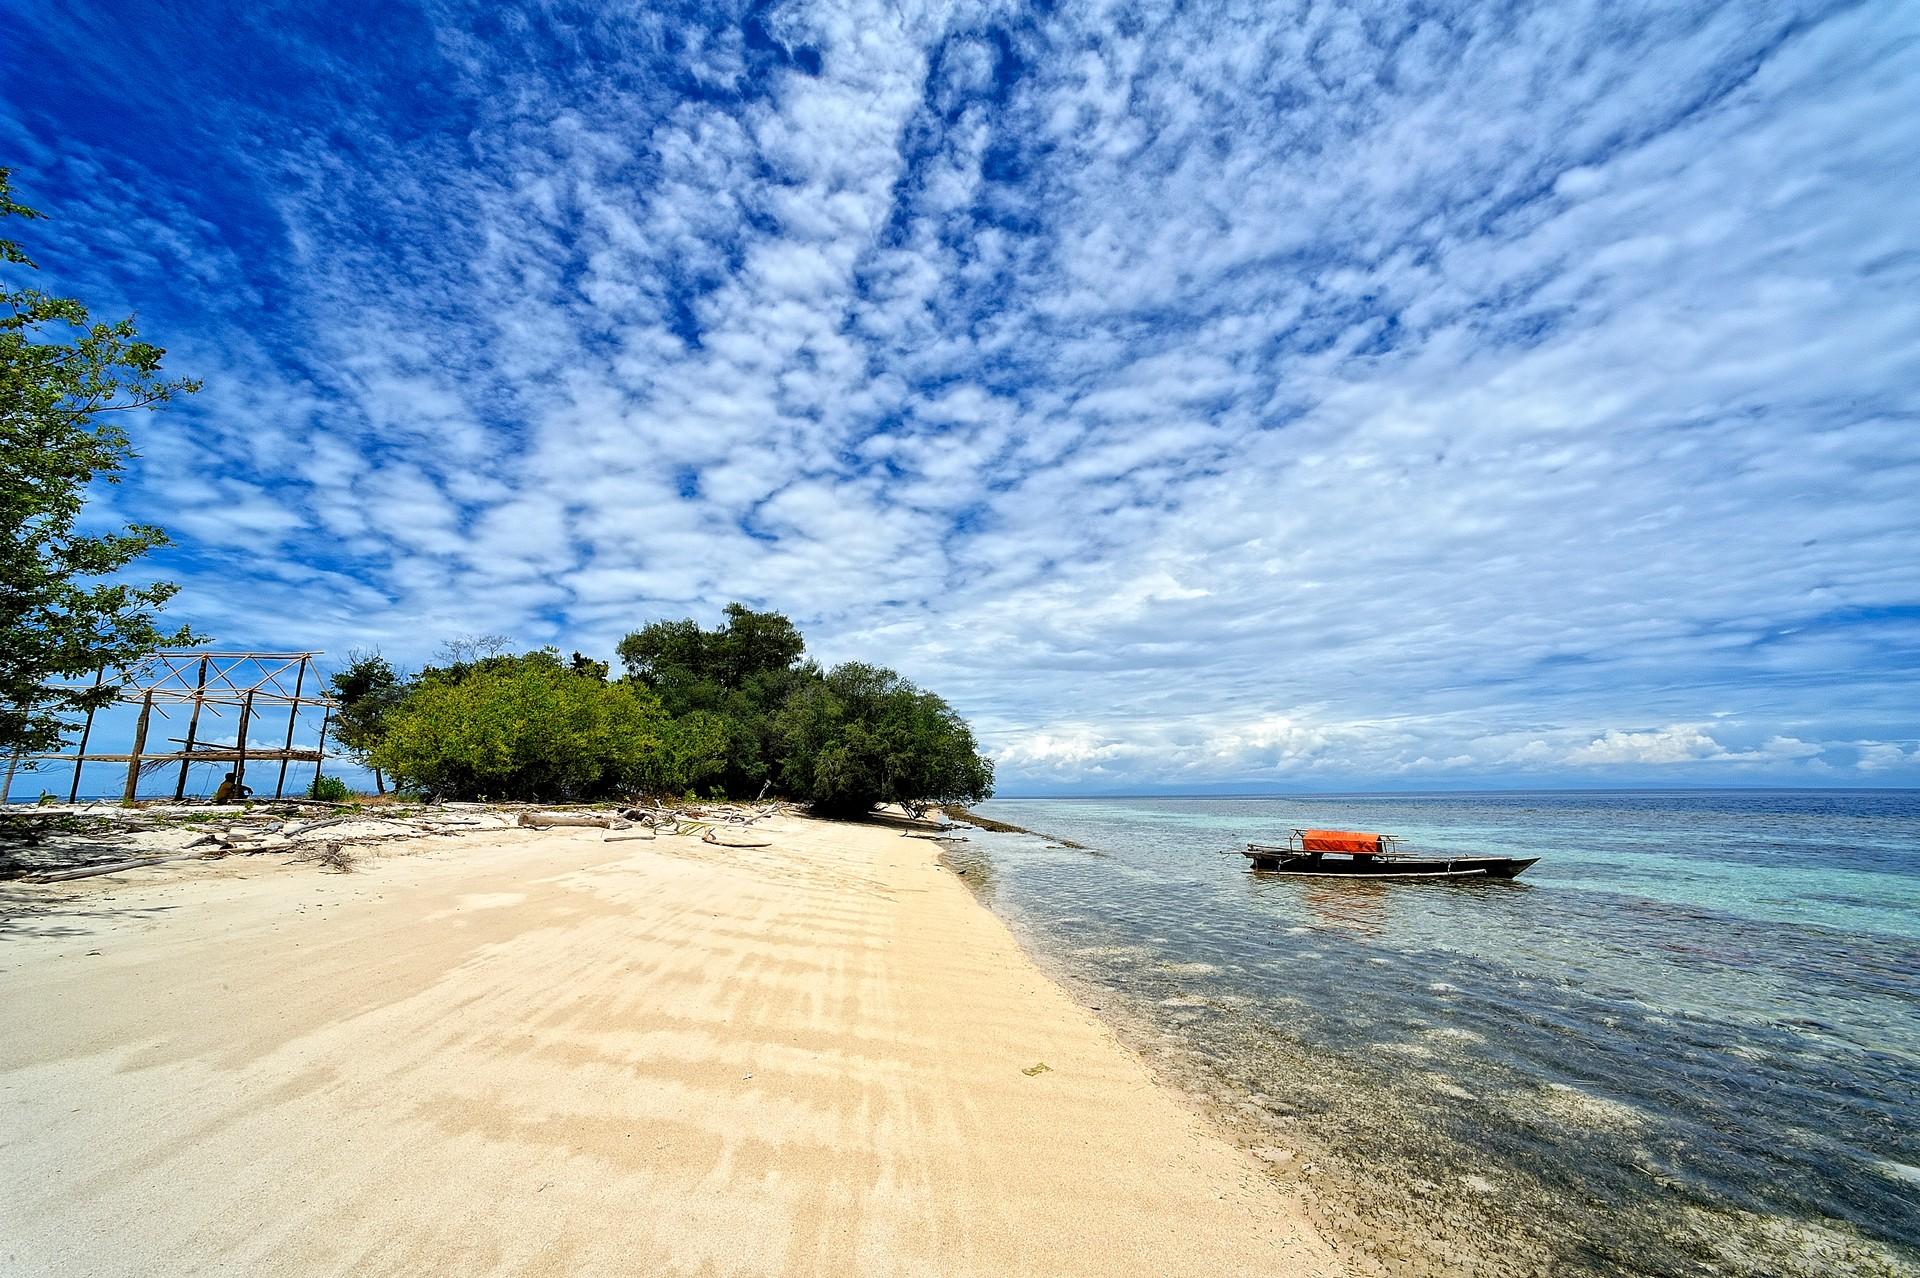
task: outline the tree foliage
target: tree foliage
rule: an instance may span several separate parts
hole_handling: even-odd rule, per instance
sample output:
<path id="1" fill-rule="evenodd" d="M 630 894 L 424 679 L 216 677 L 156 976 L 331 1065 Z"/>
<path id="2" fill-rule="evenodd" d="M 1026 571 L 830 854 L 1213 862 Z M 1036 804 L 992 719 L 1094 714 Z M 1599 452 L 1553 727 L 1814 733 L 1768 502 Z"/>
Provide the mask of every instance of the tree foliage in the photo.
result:
<path id="1" fill-rule="evenodd" d="M 973 802 L 991 795 L 992 763 L 980 756 L 968 726 L 943 700 L 883 668 L 851 662 L 826 672 L 804 659 L 804 641 L 787 618 L 734 604 L 720 627 L 707 631 L 691 620 L 652 623 L 622 640 L 617 652 L 626 674 L 610 681 L 607 665 L 576 652 L 566 661 L 553 648 L 514 656 L 467 643 L 447 646 L 448 662 L 402 681 L 377 654 L 359 654 L 334 680 L 345 742 L 366 762 L 406 784 L 451 797 L 552 801 L 663 792 L 754 798 L 769 786 L 830 813 L 856 814 L 883 802 Z"/>
<path id="2" fill-rule="evenodd" d="M 348 664 L 330 677 L 335 703 L 332 718 L 333 736 L 356 761 L 371 767 L 371 753 L 384 737 L 386 716 L 404 699 L 407 684 L 380 652 L 355 650 L 348 653 Z"/>
<path id="3" fill-rule="evenodd" d="M 456 671 L 426 671 L 382 719 L 382 730 L 368 760 L 403 783 L 444 796 L 542 801 L 577 801 L 656 790 L 672 785 L 665 716 L 656 697 L 641 685 L 608 682 L 568 668 L 550 649 L 517 656 L 487 656 Z"/>
<path id="4" fill-rule="evenodd" d="M 161 376 L 162 348 L 138 340 L 132 319 L 97 323 L 81 303 L 7 281 L 0 284 L 0 750 L 34 752 L 58 747 L 63 715 L 111 700 L 115 688 L 70 693 L 46 688 L 48 680 L 78 677 L 101 667 L 129 664 L 161 647 L 195 642 L 188 629 L 161 630 L 156 613 L 176 589 L 172 584 L 97 583 L 97 579 L 120 570 L 168 539 L 158 528 L 135 524 L 113 532 L 81 533 L 76 526 L 92 483 L 114 483 L 136 453 L 116 415 L 157 406 L 200 387 L 194 381 Z M 35 220 L 42 215 L 12 200 L 8 169 L 0 169 L 0 216 Z M 35 269 L 17 243 L 0 237 L 0 266 Z"/>
<path id="5" fill-rule="evenodd" d="M 780 775 L 784 792 L 825 812 L 854 815 L 886 802 L 977 802 L 992 792 L 992 763 L 978 754 L 969 726 L 938 696 L 921 690 L 889 669 L 849 662 L 796 690 L 777 718 Z"/>
<path id="6" fill-rule="evenodd" d="M 691 619 L 651 623 L 621 640 L 616 652 L 628 676 L 654 690 L 676 722 L 699 712 L 716 718 L 723 733 L 724 745 L 719 768 L 693 785 L 698 789 L 719 788 L 722 792 L 752 798 L 771 778 L 775 756 L 773 718 L 795 689 L 819 673 L 802 663 L 805 641 L 789 619 L 775 612 L 758 612 L 734 602 L 726 607 L 723 625 L 708 631 Z"/>

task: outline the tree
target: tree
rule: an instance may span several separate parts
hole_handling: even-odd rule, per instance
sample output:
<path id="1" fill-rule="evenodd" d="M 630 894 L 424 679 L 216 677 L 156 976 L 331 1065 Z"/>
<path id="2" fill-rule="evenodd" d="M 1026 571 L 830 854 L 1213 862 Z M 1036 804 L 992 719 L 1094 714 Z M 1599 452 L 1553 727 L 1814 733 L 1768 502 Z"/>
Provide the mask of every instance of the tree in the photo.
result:
<path id="1" fill-rule="evenodd" d="M 336 703 L 333 716 L 334 736 L 357 761 L 369 767 L 372 752 L 384 737 L 386 716 L 402 701 L 407 684 L 378 651 L 353 650 L 348 653 L 348 664 L 330 678 Z M 372 768 L 378 791 L 386 792 L 380 768 Z"/>
<path id="2" fill-rule="evenodd" d="M 507 654 L 514 644 L 509 636 L 496 633 L 456 635 L 442 641 L 439 647 L 441 658 L 451 666 L 466 666 L 490 658 Z"/>
<path id="3" fill-rule="evenodd" d="M 686 787 L 664 738 L 668 724 L 655 695 L 632 682 L 610 683 L 567 667 L 552 649 L 518 656 L 489 656 L 455 674 L 425 671 L 382 719 L 382 735 L 368 758 L 399 781 L 448 797 L 497 800 L 576 801 Z"/>
<path id="4" fill-rule="evenodd" d="M 773 717 L 795 687 L 819 674 L 815 668 L 800 665 L 805 640 L 787 617 L 776 612 L 757 612 L 736 602 L 727 605 L 722 626 L 707 631 L 692 619 L 651 623 L 623 639 L 616 650 L 628 677 L 652 688 L 676 722 L 698 711 L 716 717 L 725 731 L 724 764 L 705 784 L 744 798 L 761 790 L 774 768 Z M 703 730 L 701 742 L 711 744 L 712 737 Z"/>
<path id="5" fill-rule="evenodd" d="M 73 692 L 48 689 L 47 682 L 135 661 L 161 647 L 197 642 L 189 629 L 161 630 L 156 613 L 177 588 L 171 584 L 82 584 L 118 571 L 168 540 L 159 528 L 138 524 L 99 534 L 81 534 L 75 527 L 92 482 L 115 483 L 135 451 L 115 415 L 156 407 L 199 388 L 197 381 L 161 377 L 162 348 L 138 340 L 132 319 L 96 323 L 81 303 L 9 283 L 0 281 L 0 751 L 37 752 L 59 747 L 63 716 L 112 700 L 115 687 Z M 36 220 L 42 215 L 11 199 L 10 171 L 0 167 L 0 216 Z M 16 242 L 0 237 L 0 266 L 37 269 Z"/>
<path id="6" fill-rule="evenodd" d="M 979 754 L 969 727 L 941 698 L 923 691 L 891 670 L 862 663 L 846 663 L 795 691 L 776 717 L 781 782 L 788 793 L 829 814 L 858 815 L 883 802 L 978 802 L 992 794 L 992 762 Z"/>
<path id="7" fill-rule="evenodd" d="M 804 640 L 788 618 L 778 613 L 754 611 L 736 602 L 725 606 L 726 621 L 713 631 L 704 630 L 692 619 L 652 623 L 622 639 L 616 651 L 628 674 L 658 691 L 673 714 L 698 706 L 711 708 L 729 692 L 752 692 L 768 678 L 792 671 L 804 652 Z"/>

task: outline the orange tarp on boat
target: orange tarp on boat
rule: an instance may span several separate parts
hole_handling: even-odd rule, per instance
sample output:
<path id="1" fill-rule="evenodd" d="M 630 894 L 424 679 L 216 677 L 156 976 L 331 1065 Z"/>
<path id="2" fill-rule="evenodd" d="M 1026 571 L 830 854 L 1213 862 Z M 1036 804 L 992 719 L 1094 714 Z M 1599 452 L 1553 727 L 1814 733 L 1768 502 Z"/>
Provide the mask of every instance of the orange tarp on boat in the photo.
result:
<path id="1" fill-rule="evenodd" d="M 1375 833 L 1329 830 L 1304 830 L 1300 832 L 1302 850 L 1313 852 L 1325 852 L 1348 853 L 1360 855 L 1379 855 L 1382 850 L 1382 836 Z"/>

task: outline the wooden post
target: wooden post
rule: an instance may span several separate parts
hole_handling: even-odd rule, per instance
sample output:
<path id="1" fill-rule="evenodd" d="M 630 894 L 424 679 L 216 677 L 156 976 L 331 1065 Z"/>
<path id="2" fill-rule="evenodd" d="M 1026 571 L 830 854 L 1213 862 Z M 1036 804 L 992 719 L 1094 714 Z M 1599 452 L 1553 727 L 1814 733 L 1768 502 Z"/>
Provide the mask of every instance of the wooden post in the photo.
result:
<path id="1" fill-rule="evenodd" d="M 292 749 L 308 657 L 303 655 L 297 672 L 293 703 L 289 709 L 289 719 L 282 757 L 280 764 L 274 798 L 282 798 L 289 762 L 288 756 Z"/>
<path id="2" fill-rule="evenodd" d="M 75 767 L 70 788 L 69 803 L 77 802 L 77 794 L 80 784 L 85 755 L 96 709 L 89 707 L 75 759 Z M 99 688 L 104 678 L 104 665 L 96 671 L 95 689 Z"/>
<path id="3" fill-rule="evenodd" d="M 183 754 L 174 797 L 176 801 L 183 799 L 188 777 L 192 750 L 196 741 L 198 720 L 202 708 L 208 669 L 209 659 L 203 656 L 199 663 L 196 694 L 183 747 Z"/>
<path id="4" fill-rule="evenodd" d="M 234 770 L 235 790 L 234 801 L 244 801 L 245 770 L 247 751 L 247 736 L 251 719 L 254 693 L 250 690 L 244 696 L 238 724 L 237 741 L 237 757 Z"/>
<path id="5" fill-rule="evenodd" d="M 153 701 L 153 692 L 149 688 L 143 698 L 141 711 L 137 721 L 122 803 L 132 804 L 136 798 L 138 786 L 140 761 L 147 736 Z"/>
<path id="6" fill-rule="evenodd" d="M 324 749 L 327 730 L 329 725 L 331 708 L 329 704 L 323 711 L 323 716 L 316 753 L 316 765 L 313 785 L 317 789 L 321 776 L 324 763 Z"/>

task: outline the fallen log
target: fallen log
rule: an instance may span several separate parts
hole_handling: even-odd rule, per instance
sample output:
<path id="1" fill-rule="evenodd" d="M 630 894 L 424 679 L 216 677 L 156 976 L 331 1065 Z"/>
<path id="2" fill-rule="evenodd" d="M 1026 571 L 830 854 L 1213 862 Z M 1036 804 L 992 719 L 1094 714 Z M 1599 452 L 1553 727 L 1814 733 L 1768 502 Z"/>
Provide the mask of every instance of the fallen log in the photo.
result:
<path id="1" fill-rule="evenodd" d="M 608 829 L 618 829 L 627 828 L 627 823 L 620 817 L 604 814 L 540 812 L 522 812 L 517 819 L 518 826 L 539 829 L 558 827 L 590 827 Z"/>
<path id="2" fill-rule="evenodd" d="M 45 872 L 24 876 L 26 881 L 38 883 L 61 882 L 109 874 L 177 861 L 208 859 L 202 854 L 174 855 L 133 859 L 101 865 Z"/>
<path id="3" fill-rule="evenodd" d="M 305 834 L 312 831 L 364 819 L 357 814 L 353 814 L 308 822 L 290 827 L 283 831 L 290 837 Z"/>

